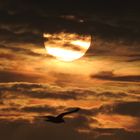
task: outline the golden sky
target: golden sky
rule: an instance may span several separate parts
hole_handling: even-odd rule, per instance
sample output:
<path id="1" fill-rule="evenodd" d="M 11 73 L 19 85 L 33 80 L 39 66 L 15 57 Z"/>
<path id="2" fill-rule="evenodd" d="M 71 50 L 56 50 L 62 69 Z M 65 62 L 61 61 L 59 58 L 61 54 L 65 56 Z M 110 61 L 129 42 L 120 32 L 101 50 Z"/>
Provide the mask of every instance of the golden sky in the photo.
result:
<path id="1" fill-rule="evenodd" d="M 0 83 L 1 102 L 0 107 L 0 119 L 11 123 L 19 121 L 19 125 L 24 125 L 24 122 L 28 122 L 26 126 L 32 127 L 32 125 L 36 125 L 34 132 L 41 127 L 45 129 L 51 129 L 47 132 L 55 130 L 53 124 L 46 124 L 46 127 L 38 116 L 44 115 L 57 114 L 58 112 L 62 112 L 68 108 L 77 107 L 81 108 L 80 112 L 71 116 L 66 117 L 67 123 L 65 126 L 61 125 L 62 129 L 75 133 L 80 137 L 80 135 L 97 137 L 101 130 L 103 131 L 101 135 L 110 135 L 119 131 L 127 131 L 132 133 L 136 133 L 140 131 L 139 122 L 139 113 L 137 112 L 137 108 L 140 104 L 139 103 L 140 97 L 139 92 L 140 88 L 139 77 L 139 61 L 131 61 L 131 57 L 127 56 L 113 55 L 117 52 L 113 52 L 108 56 L 104 56 L 97 54 L 94 51 L 102 41 L 97 38 L 95 42 L 92 42 L 90 48 L 93 52 L 89 50 L 86 55 L 77 60 L 69 62 L 61 61 L 47 54 L 45 47 L 27 43 L 14 43 L 2 44 L 6 47 L 0 47 L 0 57 L 1 55 L 0 64 Z M 130 106 L 132 110 L 128 110 Z"/>
<path id="2" fill-rule="evenodd" d="M 23 140 L 55 139 L 66 140 L 112 140 L 116 139 L 121 140 L 139 139 L 140 135 L 140 115 L 139 111 L 140 105 L 140 61 L 139 24 L 132 24 L 140 22 L 136 14 L 132 16 L 130 11 L 126 7 L 126 11 L 121 13 L 117 12 L 112 13 L 113 9 L 110 7 L 111 12 L 104 12 L 96 11 L 96 7 L 82 8 L 78 12 L 77 8 L 74 10 L 64 9 L 65 13 L 61 12 L 62 5 L 51 8 L 52 13 L 40 3 L 40 6 L 33 4 L 19 3 L 14 0 L 13 6 L 11 2 L 1 2 L 0 7 L 3 16 L 0 21 L 0 134 L 3 140 L 14 140 L 18 139 Z M 65 117 L 66 124 L 52 124 L 41 119 L 41 115 L 55 115 L 79 106 L 80 111 Z M 73 0 L 69 3 L 74 3 L 71 8 L 77 4 Z M 14 7 L 15 2 L 19 5 Z"/>

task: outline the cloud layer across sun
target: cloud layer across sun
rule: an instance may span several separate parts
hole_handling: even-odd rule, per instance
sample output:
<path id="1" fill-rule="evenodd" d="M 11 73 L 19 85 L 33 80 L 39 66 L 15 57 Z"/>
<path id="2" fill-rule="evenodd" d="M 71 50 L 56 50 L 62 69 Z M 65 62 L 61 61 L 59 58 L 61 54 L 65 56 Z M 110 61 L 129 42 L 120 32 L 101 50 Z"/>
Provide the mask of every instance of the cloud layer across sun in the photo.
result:
<path id="1" fill-rule="evenodd" d="M 82 57 L 86 52 L 90 46 L 91 40 L 91 39 L 90 35 L 81 35 L 69 33 L 61 32 L 60 33 L 54 34 L 45 34 L 43 35 L 46 40 L 45 42 L 45 46 L 47 53 L 48 54 L 55 57 L 57 59 L 63 61 L 70 62 L 68 61 L 73 61 Z"/>

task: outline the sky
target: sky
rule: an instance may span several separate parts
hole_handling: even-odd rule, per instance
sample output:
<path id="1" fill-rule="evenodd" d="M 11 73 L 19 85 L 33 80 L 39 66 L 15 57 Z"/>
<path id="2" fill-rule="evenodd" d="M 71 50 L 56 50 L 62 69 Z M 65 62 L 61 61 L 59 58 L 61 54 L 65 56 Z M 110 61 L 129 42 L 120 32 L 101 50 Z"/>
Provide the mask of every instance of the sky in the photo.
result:
<path id="1" fill-rule="evenodd" d="M 134 1 L 108 0 L 53 0 L 49 1 L 25 0 L 1 0 L 0 3 L 0 135 L 3 140 L 44 140 L 49 139 L 54 140 L 58 139 L 63 140 L 126 140 L 140 140 L 140 17 L 140 12 L 138 3 Z M 68 41 L 82 38 L 83 36 L 91 38 L 90 46 L 85 55 L 75 61 L 67 62 L 61 61 L 47 54 L 46 45 L 51 46 L 58 46 L 62 45 L 69 47 Z M 58 124 L 43 121 L 39 116 L 46 115 L 56 115 L 60 113 L 71 109 L 79 106 L 80 111 L 74 114 L 69 115 L 65 117 L 66 123 Z M 58 42 L 63 34 L 74 35 L 72 39 L 70 38 L 65 39 L 65 42 Z M 50 35 L 49 39 L 45 39 L 43 35 Z M 50 39 L 55 38 L 54 42 Z"/>

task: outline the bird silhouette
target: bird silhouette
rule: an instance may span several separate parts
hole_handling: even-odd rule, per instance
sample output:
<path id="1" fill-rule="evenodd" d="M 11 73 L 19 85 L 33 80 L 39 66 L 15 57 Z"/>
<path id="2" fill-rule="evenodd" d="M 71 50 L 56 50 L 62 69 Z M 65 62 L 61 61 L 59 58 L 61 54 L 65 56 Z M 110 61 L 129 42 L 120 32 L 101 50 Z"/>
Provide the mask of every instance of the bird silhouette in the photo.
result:
<path id="1" fill-rule="evenodd" d="M 80 108 L 77 108 L 73 109 L 73 110 L 62 113 L 56 116 L 41 116 L 46 119 L 44 120 L 47 121 L 54 123 L 64 123 L 65 121 L 63 117 L 66 115 L 73 113 L 74 113 L 80 110 Z"/>

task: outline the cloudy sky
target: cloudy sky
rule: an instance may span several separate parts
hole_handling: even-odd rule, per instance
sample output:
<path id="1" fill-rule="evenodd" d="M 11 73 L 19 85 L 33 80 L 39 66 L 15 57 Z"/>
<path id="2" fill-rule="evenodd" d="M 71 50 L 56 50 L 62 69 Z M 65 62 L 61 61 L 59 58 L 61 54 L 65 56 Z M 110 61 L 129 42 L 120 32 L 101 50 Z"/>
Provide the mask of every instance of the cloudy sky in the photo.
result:
<path id="1" fill-rule="evenodd" d="M 3 140 L 44 140 L 49 139 L 54 140 L 58 139 L 63 140 L 123 140 L 140 139 L 140 17 L 139 5 L 135 1 L 107 0 L 61 0 L 57 1 L 53 0 L 49 1 L 25 0 L 1 0 L 0 3 L 0 135 Z M 76 35 L 80 38 L 84 36 L 91 36 L 91 42 L 90 47 L 84 56 L 72 62 L 63 62 L 47 54 L 45 47 L 47 42 L 51 46 L 50 40 L 43 39 L 43 35 L 48 34 L 56 37 L 65 32 Z M 39 116 L 46 115 L 56 115 L 62 112 L 75 107 L 80 107 L 80 112 L 65 117 L 66 124 L 53 124 L 42 120 Z M 64 43 L 58 41 L 54 43 L 56 46 Z"/>

